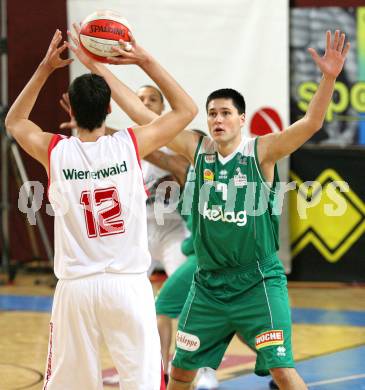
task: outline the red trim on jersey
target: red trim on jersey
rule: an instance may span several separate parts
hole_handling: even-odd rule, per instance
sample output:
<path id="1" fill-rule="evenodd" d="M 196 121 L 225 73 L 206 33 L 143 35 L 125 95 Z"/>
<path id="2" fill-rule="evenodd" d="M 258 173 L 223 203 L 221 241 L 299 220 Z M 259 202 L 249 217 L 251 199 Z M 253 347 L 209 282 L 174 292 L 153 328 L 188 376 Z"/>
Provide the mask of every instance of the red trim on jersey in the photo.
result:
<path id="1" fill-rule="evenodd" d="M 163 363 L 161 360 L 161 379 L 160 390 L 166 390 L 166 386 L 164 378 L 164 374 Z"/>
<path id="2" fill-rule="evenodd" d="M 51 165 L 50 163 L 51 159 L 51 155 L 52 151 L 58 143 L 61 140 L 67 137 L 59 134 L 54 134 L 52 137 L 48 147 L 48 182 L 47 195 L 48 193 L 51 182 Z"/>
<path id="3" fill-rule="evenodd" d="M 49 345 L 49 349 L 47 361 L 47 365 L 46 376 L 44 385 L 43 390 L 46 390 L 50 379 L 52 374 L 52 367 L 53 341 L 53 324 L 54 323 L 50 322 L 50 328 Z"/>
<path id="4" fill-rule="evenodd" d="M 143 173 L 141 165 L 141 161 L 139 153 L 138 145 L 136 137 L 132 128 L 127 128 L 127 130 L 133 142 L 135 149 L 138 162 L 139 165 L 142 173 L 142 179 L 143 177 Z M 150 197 L 150 193 L 147 188 L 143 178 L 143 182 L 145 190 L 147 197 Z"/>

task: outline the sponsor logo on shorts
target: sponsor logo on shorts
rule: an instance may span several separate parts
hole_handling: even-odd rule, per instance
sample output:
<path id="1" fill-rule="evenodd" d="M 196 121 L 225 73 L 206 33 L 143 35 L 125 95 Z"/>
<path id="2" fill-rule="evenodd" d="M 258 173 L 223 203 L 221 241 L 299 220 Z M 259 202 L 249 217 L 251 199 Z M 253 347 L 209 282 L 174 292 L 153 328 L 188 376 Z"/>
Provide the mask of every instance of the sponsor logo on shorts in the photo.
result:
<path id="1" fill-rule="evenodd" d="M 214 163 L 216 161 L 216 157 L 215 154 L 209 154 L 205 155 L 205 162 L 208 163 Z"/>
<path id="2" fill-rule="evenodd" d="M 213 181 L 214 179 L 214 173 L 209 169 L 204 169 L 204 181 Z"/>
<path id="3" fill-rule="evenodd" d="M 200 346 L 200 341 L 198 337 L 194 335 L 185 332 L 179 331 L 177 331 L 176 338 L 176 343 L 178 348 L 188 351 L 197 351 Z"/>
<path id="4" fill-rule="evenodd" d="M 284 340 L 283 331 L 281 330 L 272 330 L 260 334 L 256 336 L 256 349 L 260 349 L 268 346 L 279 345 L 280 345 L 284 344 Z"/>
<path id="5" fill-rule="evenodd" d="M 277 347 L 277 356 L 281 357 L 285 357 L 286 355 L 286 348 L 284 346 L 281 346 Z"/>

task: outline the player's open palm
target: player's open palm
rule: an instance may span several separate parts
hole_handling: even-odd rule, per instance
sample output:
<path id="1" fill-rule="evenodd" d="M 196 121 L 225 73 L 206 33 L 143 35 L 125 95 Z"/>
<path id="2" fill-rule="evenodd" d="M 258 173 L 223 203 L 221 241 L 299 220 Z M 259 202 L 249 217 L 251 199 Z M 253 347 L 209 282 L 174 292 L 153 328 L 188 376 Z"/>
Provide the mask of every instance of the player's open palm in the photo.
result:
<path id="1" fill-rule="evenodd" d="M 68 36 L 69 36 L 73 43 L 73 45 L 67 42 L 65 43 L 69 49 L 73 52 L 82 64 L 86 66 L 89 70 L 92 70 L 95 63 L 95 62 L 92 58 L 88 56 L 82 48 L 79 41 L 80 27 L 80 25 L 76 23 L 73 23 L 74 31 L 76 32 L 67 31 Z"/>
<path id="2" fill-rule="evenodd" d="M 336 30 L 332 41 L 332 35 L 330 31 L 326 31 L 326 48 L 325 52 L 323 56 L 319 56 L 315 49 L 311 48 L 307 48 L 312 57 L 315 62 L 324 75 L 330 77 L 337 78 L 342 69 L 348 52 L 350 48 L 350 44 L 348 41 L 345 45 L 345 34 L 340 32 L 339 30 Z"/>
<path id="3" fill-rule="evenodd" d="M 70 64 L 74 60 L 70 59 L 65 59 L 61 58 L 61 54 L 64 52 L 67 47 L 65 43 L 59 47 L 59 45 L 62 39 L 62 35 L 61 31 L 57 29 L 52 39 L 46 54 L 42 62 L 45 65 L 52 71 L 58 68 L 61 68 Z"/>
<path id="4" fill-rule="evenodd" d="M 149 54 L 139 45 L 137 43 L 133 35 L 129 31 L 130 42 L 126 42 L 122 40 L 119 40 L 119 45 L 112 48 L 119 55 L 114 57 L 107 57 L 109 63 L 114 64 L 128 65 L 131 64 L 142 65 L 148 60 Z"/>
<path id="5" fill-rule="evenodd" d="M 69 97 L 68 93 L 63 93 L 61 98 L 59 102 L 61 106 L 64 110 L 70 117 L 70 119 L 68 122 L 64 122 L 60 124 L 59 128 L 61 129 L 65 129 L 70 130 L 75 129 L 77 125 L 76 124 L 75 118 L 71 115 L 71 109 Z"/>

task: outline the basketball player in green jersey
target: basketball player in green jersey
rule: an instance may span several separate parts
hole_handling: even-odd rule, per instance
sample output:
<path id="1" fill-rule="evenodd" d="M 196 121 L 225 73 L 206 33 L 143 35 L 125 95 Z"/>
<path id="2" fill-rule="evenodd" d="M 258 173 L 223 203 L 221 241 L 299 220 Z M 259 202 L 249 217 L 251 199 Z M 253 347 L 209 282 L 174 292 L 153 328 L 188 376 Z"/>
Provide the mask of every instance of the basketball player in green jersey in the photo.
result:
<path id="1" fill-rule="evenodd" d="M 176 352 L 173 360 L 168 390 L 191 389 L 197 368 L 206 366 L 217 368 L 232 337 L 237 332 L 257 354 L 255 372 L 259 375 L 271 374 L 281 390 L 300 390 L 308 388 L 294 368 L 291 343 L 291 319 L 284 270 L 277 256 L 278 244 L 278 218 L 275 212 L 278 179 L 276 171 L 276 161 L 294 152 L 321 128 L 332 96 L 336 78 L 342 70 L 350 45 L 345 43 L 345 34 L 336 31 L 333 40 L 329 31 L 326 35 L 326 52 L 321 58 L 314 49 L 308 49 L 323 76 L 318 88 L 309 105 L 306 115 L 282 132 L 251 139 L 242 138 L 241 129 L 245 121 L 245 101 L 238 92 L 228 89 L 215 91 L 208 97 L 206 105 L 209 132 L 213 140 L 184 131 L 168 146 L 194 163 L 196 174 L 193 207 L 192 206 L 194 246 L 198 261 L 198 267 L 186 302 L 180 317 L 176 339 Z"/>
<path id="2" fill-rule="evenodd" d="M 278 249 L 278 212 L 275 208 L 278 179 L 276 172 L 276 161 L 294 152 L 321 128 L 332 96 L 336 78 L 342 70 L 350 45 L 345 43 L 345 34 L 336 31 L 333 38 L 328 30 L 326 37 L 326 48 L 324 56 L 320 57 L 314 49 L 308 49 L 323 76 L 318 88 L 309 105 L 306 115 L 282 132 L 251 139 L 242 138 L 241 129 L 245 121 L 245 103 L 243 97 L 236 91 L 229 89 L 215 91 L 208 97 L 206 105 L 209 132 L 213 140 L 188 131 L 182 132 L 168 145 L 175 151 L 183 155 L 194 165 L 196 174 L 192 209 L 194 246 L 198 261 L 198 268 L 180 318 L 176 340 L 177 348 L 173 361 L 168 390 L 191 390 L 198 367 L 218 368 L 225 350 L 234 334 L 238 333 L 257 354 L 255 372 L 259 375 L 271 374 L 281 390 L 303 390 L 307 387 L 294 368 L 291 345 L 291 322 L 285 275 L 283 268 L 276 254 Z M 124 111 L 137 122 L 154 120 L 155 116 L 135 99 L 124 104 L 133 108 L 123 107 Z M 117 64 L 118 56 L 109 60 Z"/>

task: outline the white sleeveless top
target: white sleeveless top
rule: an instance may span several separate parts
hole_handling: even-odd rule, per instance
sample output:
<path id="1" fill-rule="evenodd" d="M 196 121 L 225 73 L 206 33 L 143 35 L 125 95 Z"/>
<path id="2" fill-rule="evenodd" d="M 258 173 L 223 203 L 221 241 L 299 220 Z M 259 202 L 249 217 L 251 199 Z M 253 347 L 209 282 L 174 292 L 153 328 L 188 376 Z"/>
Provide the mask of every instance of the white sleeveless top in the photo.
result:
<path id="1" fill-rule="evenodd" d="M 141 273 L 147 271 L 151 262 L 147 240 L 146 197 L 138 152 L 137 143 L 132 129 L 126 129 L 116 133 L 112 136 L 103 136 L 94 142 L 81 142 L 79 138 L 54 135 L 49 146 L 49 198 L 55 213 L 55 256 L 54 261 L 55 275 L 60 279 L 72 279 L 98 273 Z"/>

